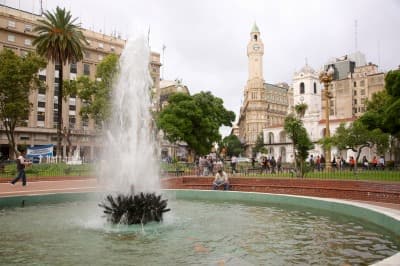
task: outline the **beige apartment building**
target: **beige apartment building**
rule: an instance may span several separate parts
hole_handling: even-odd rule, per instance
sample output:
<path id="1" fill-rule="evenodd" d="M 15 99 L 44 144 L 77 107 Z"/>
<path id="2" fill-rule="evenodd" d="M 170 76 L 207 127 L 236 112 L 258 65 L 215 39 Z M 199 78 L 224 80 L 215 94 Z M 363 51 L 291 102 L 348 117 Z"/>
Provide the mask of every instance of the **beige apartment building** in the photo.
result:
<path id="1" fill-rule="evenodd" d="M 347 78 L 335 80 L 332 82 L 331 89 L 332 97 L 330 101 L 330 119 L 335 120 L 354 118 L 360 117 L 366 110 L 366 104 L 367 100 L 371 100 L 374 93 L 384 90 L 385 82 L 384 80 L 385 74 L 379 71 L 377 65 L 370 63 L 360 66 L 355 66 L 353 70 L 347 74 Z M 322 101 L 323 111 L 325 107 L 323 97 Z"/>
<path id="2" fill-rule="evenodd" d="M 252 156 L 252 149 L 256 143 L 257 137 L 266 128 L 278 125 L 283 125 L 284 119 L 288 112 L 290 95 L 289 86 L 284 83 L 273 85 L 265 82 L 263 76 L 263 62 L 264 46 L 260 35 L 260 31 L 255 23 L 250 34 L 250 40 L 247 46 L 248 64 L 249 77 L 246 85 L 244 89 L 244 100 L 240 110 L 238 125 L 239 138 L 244 144 L 246 148 L 245 152 L 247 156 Z"/>
<path id="3" fill-rule="evenodd" d="M 47 67 L 39 72 L 39 78 L 46 83 L 48 89 L 32 91 L 29 99 L 32 104 L 32 109 L 28 118 L 22 127 L 16 127 L 16 138 L 17 144 L 27 146 L 52 144 L 56 145 L 57 139 L 56 133 L 58 108 L 57 104 L 59 77 L 59 66 L 49 61 Z M 79 147 L 81 157 L 87 160 L 94 160 L 98 151 L 101 147 L 99 140 L 99 130 L 92 119 L 81 117 L 79 114 L 82 103 L 78 97 L 70 96 L 64 101 L 62 113 L 65 136 L 63 143 L 63 152 L 65 156 Z M 32 30 L 43 17 L 35 14 L 0 5 L 0 49 L 10 49 L 21 56 L 36 49 L 31 44 L 36 35 Z M 82 61 L 64 65 L 64 80 L 75 79 L 83 74 L 94 80 L 97 65 L 109 53 L 121 54 L 126 41 L 118 37 L 103 34 L 82 28 L 83 33 L 87 39 L 89 44 L 84 49 L 84 57 Z M 160 54 L 152 52 L 150 56 L 151 61 L 149 67 L 151 76 L 153 80 L 153 90 L 157 96 L 159 86 L 160 74 Z M 0 151 L 3 156 L 7 156 L 9 151 L 7 137 L 0 123 Z M 71 146 L 70 152 L 66 149 Z"/>

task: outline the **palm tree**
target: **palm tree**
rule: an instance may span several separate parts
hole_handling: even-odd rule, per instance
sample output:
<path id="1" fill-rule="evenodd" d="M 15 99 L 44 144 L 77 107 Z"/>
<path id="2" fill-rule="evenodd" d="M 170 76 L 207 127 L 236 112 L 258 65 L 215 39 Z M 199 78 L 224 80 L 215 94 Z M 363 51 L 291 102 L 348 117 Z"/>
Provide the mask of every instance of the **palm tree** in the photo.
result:
<path id="1" fill-rule="evenodd" d="M 69 62 L 75 62 L 80 61 L 83 57 L 83 47 L 88 44 L 83 34 L 78 25 L 74 24 L 77 18 L 73 19 L 71 13 L 63 8 L 57 7 L 54 13 L 48 11 L 44 13 L 45 19 L 37 20 L 40 24 L 33 30 L 39 34 L 37 38 L 33 41 L 33 45 L 36 45 L 36 49 L 38 53 L 56 64 L 59 64 L 59 78 L 58 101 L 58 113 L 57 136 L 57 156 L 63 156 L 61 150 L 62 132 L 63 120 L 62 122 L 63 98 L 63 66 Z"/>

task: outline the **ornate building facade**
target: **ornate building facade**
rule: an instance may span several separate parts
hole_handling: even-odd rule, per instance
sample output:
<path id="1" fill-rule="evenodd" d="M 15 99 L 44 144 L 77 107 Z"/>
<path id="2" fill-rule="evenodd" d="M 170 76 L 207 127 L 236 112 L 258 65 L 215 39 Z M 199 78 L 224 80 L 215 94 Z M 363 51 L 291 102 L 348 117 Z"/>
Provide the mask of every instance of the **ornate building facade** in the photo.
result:
<path id="1" fill-rule="evenodd" d="M 356 62 L 348 59 L 346 55 L 345 59 L 339 58 L 335 60 L 341 64 L 334 68 L 336 80 L 333 80 L 330 87 L 330 91 L 332 96 L 330 100 L 330 128 L 332 136 L 341 123 L 348 125 L 365 112 L 365 104 L 367 100 L 371 100 L 373 94 L 384 89 L 384 72 L 379 72 L 376 65 L 370 63 L 363 65 L 357 66 Z M 315 143 L 315 148 L 309 152 L 315 157 L 324 153 L 322 148 L 317 142 L 324 136 L 325 128 L 324 112 L 325 108 L 324 104 L 325 100 L 323 91 L 319 82 L 318 73 L 307 64 L 296 73 L 294 73 L 292 86 L 293 90 L 293 106 L 304 102 L 308 107 L 303 118 L 303 122 L 311 140 Z M 283 162 L 292 162 L 294 157 L 291 142 L 287 137 L 283 127 L 281 125 L 264 129 L 264 139 L 269 155 L 276 158 L 281 156 Z M 331 151 L 331 157 L 342 156 L 347 159 L 350 156 L 354 155 L 352 151 L 340 151 L 333 147 Z M 370 160 L 376 153 L 374 149 L 364 149 L 361 158 L 364 154 Z M 348 62 L 343 62 L 343 60 L 349 60 Z M 354 66 L 352 67 L 343 67 L 345 66 Z"/>
<path id="2" fill-rule="evenodd" d="M 285 117 L 289 108 L 289 85 L 282 83 L 276 85 L 265 83 L 263 76 L 263 65 L 264 45 L 261 37 L 261 33 L 255 23 L 250 34 L 250 39 L 247 46 L 248 66 L 248 78 L 247 83 L 244 89 L 244 99 L 240 111 L 238 123 L 238 127 L 239 137 L 246 147 L 245 152 L 247 156 L 252 156 L 252 149 L 256 142 L 257 138 L 263 131 L 267 127 L 278 125 L 282 125 Z"/>
<path id="3" fill-rule="evenodd" d="M 57 118 L 58 108 L 57 104 L 59 77 L 59 67 L 52 62 L 48 62 L 47 67 L 39 72 L 39 78 L 46 83 L 47 89 L 32 91 L 29 98 L 32 108 L 28 119 L 16 128 L 15 135 L 17 145 L 29 146 L 51 144 L 56 145 L 57 139 L 56 127 L 58 122 Z M 36 36 L 33 30 L 43 16 L 0 5 L 0 50 L 9 49 L 22 56 L 36 48 L 31 43 Z M 79 97 L 69 96 L 64 100 L 62 113 L 64 126 L 69 135 L 72 150 L 79 148 L 82 158 L 89 160 L 93 160 L 103 144 L 98 139 L 100 132 L 91 118 L 83 118 L 79 114 L 82 103 Z M 116 36 L 112 36 L 85 29 L 81 29 L 89 44 L 84 47 L 84 58 L 79 62 L 73 62 L 64 66 L 64 79 L 75 79 L 80 76 L 85 75 L 94 80 L 97 66 L 107 54 L 113 53 L 120 55 L 124 49 L 126 41 Z M 156 94 L 159 90 L 160 70 L 160 54 L 152 52 L 150 56 L 149 70 L 153 81 L 153 90 Z M 8 141 L 0 120 L 0 152 L 3 157 L 8 157 L 9 152 Z M 66 140 L 62 143 L 64 156 L 68 153 Z"/>

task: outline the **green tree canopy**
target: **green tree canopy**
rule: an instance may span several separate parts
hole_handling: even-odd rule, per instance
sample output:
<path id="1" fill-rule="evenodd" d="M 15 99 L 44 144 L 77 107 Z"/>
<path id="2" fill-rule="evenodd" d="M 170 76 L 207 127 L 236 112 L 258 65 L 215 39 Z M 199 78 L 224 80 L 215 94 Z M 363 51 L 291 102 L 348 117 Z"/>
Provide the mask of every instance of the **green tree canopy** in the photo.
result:
<path id="1" fill-rule="evenodd" d="M 391 152 L 397 156 L 397 161 L 400 157 L 400 116 L 400 70 L 396 70 L 387 72 L 385 79 L 385 90 L 374 94 L 371 99 L 367 104 L 367 111 L 358 120 L 370 130 L 379 129 L 383 132 L 391 134 Z"/>
<path id="2" fill-rule="evenodd" d="M 182 93 L 175 93 L 170 96 L 168 100 L 168 104 L 158 115 L 156 122 L 158 127 L 163 130 L 167 139 L 172 142 L 179 141 L 185 141 L 191 149 L 200 155 L 208 154 L 213 143 L 217 143 L 222 139 L 218 129 L 223 125 L 231 126 L 235 118 L 235 114 L 231 111 L 226 110 L 223 105 L 223 100 L 212 95 L 211 92 L 200 92 L 192 96 Z"/>
<path id="3" fill-rule="evenodd" d="M 22 121 L 27 120 L 28 118 L 31 107 L 29 100 L 30 89 L 34 89 L 44 85 L 39 80 L 37 76 L 38 71 L 46 66 L 45 60 L 33 53 L 29 53 L 27 56 L 21 57 L 17 55 L 12 51 L 8 49 L 5 49 L 0 52 L 0 119 L 3 124 L 9 143 L 10 151 L 16 151 L 16 144 L 14 135 L 15 127 L 22 123 Z M 14 155 L 12 152 L 11 157 Z"/>
<path id="4" fill-rule="evenodd" d="M 306 171 L 305 162 L 308 156 L 309 152 L 314 146 L 308 135 L 306 130 L 300 118 L 296 117 L 295 115 L 291 114 L 285 118 L 284 124 L 284 128 L 286 132 L 288 137 L 292 140 L 294 152 L 295 167 L 297 172 L 299 176 L 304 177 Z"/>
<path id="5" fill-rule="evenodd" d="M 90 117 L 95 120 L 96 125 L 101 125 L 110 117 L 111 107 L 111 98 L 113 83 L 118 73 L 118 65 L 119 57 L 114 54 L 109 54 L 101 61 L 97 67 L 96 75 L 96 79 L 92 80 L 87 76 L 80 76 L 77 80 L 73 80 L 65 83 L 65 88 L 66 94 L 70 95 L 75 94 L 82 100 L 83 104 L 80 110 L 80 115 L 83 117 Z"/>
<path id="6" fill-rule="evenodd" d="M 62 117 L 63 103 L 63 70 L 64 64 L 79 61 L 83 58 L 83 47 L 88 44 L 82 32 L 77 24 L 75 24 L 77 18 L 73 19 L 70 11 L 57 7 L 55 11 L 52 13 L 48 11 L 44 13 L 45 19 L 38 20 L 39 24 L 33 30 L 39 34 L 34 40 L 32 44 L 36 46 L 37 53 L 59 65 L 59 79 L 60 81 L 58 91 L 58 113 L 57 134 L 58 138 L 57 145 L 57 156 L 63 156 L 61 152 L 62 131 L 63 125 Z"/>
<path id="7" fill-rule="evenodd" d="M 226 150 L 226 155 L 230 156 L 228 157 L 234 156 L 232 155 L 238 156 L 244 151 L 243 146 L 241 142 L 237 136 L 235 135 L 230 135 L 225 137 L 224 137 L 222 141 L 219 146 L 221 147 L 219 148 L 225 148 Z"/>
<path id="8" fill-rule="evenodd" d="M 339 150 L 346 150 L 350 149 L 358 154 L 356 156 L 356 161 L 358 161 L 363 148 L 368 147 L 372 148 L 374 145 L 379 153 L 383 153 L 387 150 L 388 146 L 388 134 L 383 132 L 379 129 L 369 130 L 364 124 L 359 121 L 355 121 L 351 124 L 347 128 L 343 122 L 337 129 L 334 135 L 328 140 L 332 145 L 337 146 Z"/>

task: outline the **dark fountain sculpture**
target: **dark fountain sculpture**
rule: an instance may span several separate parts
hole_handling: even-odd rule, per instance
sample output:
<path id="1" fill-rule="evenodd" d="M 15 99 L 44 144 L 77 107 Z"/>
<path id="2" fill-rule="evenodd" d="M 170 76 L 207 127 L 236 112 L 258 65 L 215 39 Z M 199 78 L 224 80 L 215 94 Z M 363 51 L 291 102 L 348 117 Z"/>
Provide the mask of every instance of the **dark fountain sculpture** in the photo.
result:
<path id="1" fill-rule="evenodd" d="M 110 194 L 107 196 L 105 202 L 99 204 L 100 207 L 104 208 L 104 213 L 107 218 L 107 221 L 113 224 L 125 224 L 129 225 L 134 224 L 145 224 L 152 221 L 161 222 L 162 220 L 163 213 L 170 211 L 167 207 L 167 199 L 161 199 L 161 195 L 157 195 L 154 193 L 146 193 L 140 192 L 139 194 L 135 194 L 133 188 L 130 193 L 126 195 L 124 194 L 118 194 L 114 196 Z"/>

